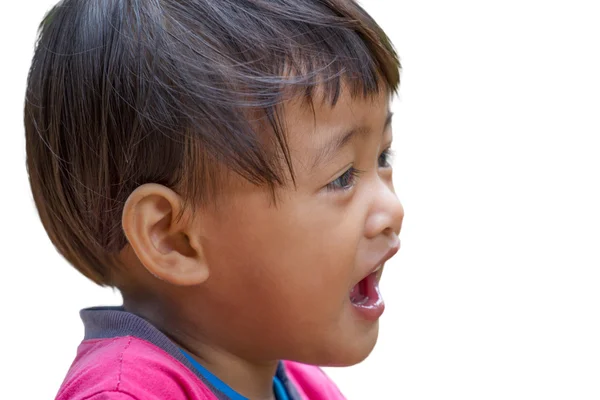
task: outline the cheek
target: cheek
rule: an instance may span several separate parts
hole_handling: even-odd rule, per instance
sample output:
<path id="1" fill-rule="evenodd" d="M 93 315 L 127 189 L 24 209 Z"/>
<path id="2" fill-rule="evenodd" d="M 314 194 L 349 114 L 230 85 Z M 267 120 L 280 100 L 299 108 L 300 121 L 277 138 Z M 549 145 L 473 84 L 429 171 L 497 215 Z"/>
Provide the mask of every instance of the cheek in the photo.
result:
<path id="1" fill-rule="evenodd" d="M 216 291 L 230 293 L 231 308 L 244 302 L 244 308 L 251 313 L 254 308 L 257 313 L 280 318 L 290 317 L 304 319 L 328 318 L 327 313 L 338 313 L 356 276 L 355 267 L 356 251 L 360 230 L 349 217 L 343 218 L 318 206 L 310 207 L 310 201 L 301 201 L 294 207 L 289 205 L 278 208 L 254 206 L 250 204 L 238 211 L 230 211 L 227 218 L 215 223 L 210 240 L 205 247 L 211 268 L 211 277 L 208 281 Z"/>
<path id="2" fill-rule="evenodd" d="M 203 289 L 199 302 L 210 306 L 202 310 L 202 318 L 206 325 L 211 327 L 212 334 L 233 348 L 245 351 L 250 348 L 254 353 L 249 356 L 270 354 L 277 358 L 286 353 L 293 359 L 329 362 L 358 349 L 357 338 L 368 337 L 363 331 L 356 328 L 349 304 L 349 291 L 357 279 L 356 258 L 358 245 L 363 229 L 360 218 L 355 215 L 338 213 L 334 208 L 303 201 L 293 207 L 283 206 L 278 208 L 260 207 L 247 202 L 246 206 L 229 211 L 226 218 L 214 219 L 203 245 L 212 272 Z M 241 339 L 235 332 L 245 332 Z"/>

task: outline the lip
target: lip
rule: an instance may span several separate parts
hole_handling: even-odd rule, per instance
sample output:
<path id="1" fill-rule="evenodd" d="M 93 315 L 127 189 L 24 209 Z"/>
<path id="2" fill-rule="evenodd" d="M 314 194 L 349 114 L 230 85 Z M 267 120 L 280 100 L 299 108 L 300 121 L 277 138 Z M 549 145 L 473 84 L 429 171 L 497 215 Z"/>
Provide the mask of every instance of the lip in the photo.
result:
<path id="1" fill-rule="evenodd" d="M 383 313 L 385 309 L 385 305 L 379 289 L 379 281 L 383 271 L 384 263 L 394 256 L 400 250 L 400 240 L 396 237 L 392 245 L 379 261 L 361 280 L 366 279 L 370 280 L 372 285 L 370 291 L 368 301 L 360 304 L 352 302 L 353 309 L 364 319 L 370 321 L 377 321 Z M 360 280 L 357 284 L 360 284 Z"/>
<path id="2" fill-rule="evenodd" d="M 397 238 L 395 242 L 385 254 L 375 265 L 370 271 L 365 274 L 361 280 L 368 276 L 369 275 L 375 272 L 379 269 L 383 269 L 384 264 L 395 255 L 397 254 L 400 249 L 400 242 Z"/>

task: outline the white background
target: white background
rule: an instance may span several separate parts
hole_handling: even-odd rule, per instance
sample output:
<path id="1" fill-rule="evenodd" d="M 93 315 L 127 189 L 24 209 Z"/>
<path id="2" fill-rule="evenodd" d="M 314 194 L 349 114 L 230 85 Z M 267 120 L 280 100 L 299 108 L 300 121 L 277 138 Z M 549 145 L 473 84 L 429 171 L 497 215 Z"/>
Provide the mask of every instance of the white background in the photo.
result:
<path id="1" fill-rule="evenodd" d="M 362 3 L 389 33 L 401 56 L 404 68 L 400 100 L 395 103 L 396 183 L 406 209 L 401 251 L 384 274 L 383 291 L 387 303 L 378 346 L 367 362 L 352 368 L 327 370 L 350 399 L 600 399 L 600 156 L 600 14 L 594 1 L 366 0 Z M 0 231 L 2 315 L 0 373 L 2 399 L 52 399 L 72 360 L 83 333 L 77 310 L 88 306 L 119 303 L 118 293 L 96 287 L 81 277 L 56 254 L 40 224 L 32 202 L 25 171 L 22 114 L 25 81 L 38 23 L 53 1 L 45 0 L 3 2 L 1 32 L 0 162 L 2 227 Z"/>

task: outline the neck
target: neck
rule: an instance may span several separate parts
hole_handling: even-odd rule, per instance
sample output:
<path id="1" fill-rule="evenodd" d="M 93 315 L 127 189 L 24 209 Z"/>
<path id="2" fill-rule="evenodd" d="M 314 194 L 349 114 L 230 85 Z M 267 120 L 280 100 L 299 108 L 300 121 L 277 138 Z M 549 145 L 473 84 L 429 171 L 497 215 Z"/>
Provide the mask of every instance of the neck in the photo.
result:
<path id="1" fill-rule="evenodd" d="M 266 400 L 274 400 L 273 387 L 273 378 L 276 372 L 278 364 L 277 360 L 266 362 L 253 362 L 238 356 L 219 345 L 216 341 L 210 340 L 202 332 L 202 328 L 191 324 L 178 312 L 181 308 L 172 309 L 164 304 L 151 304 L 138 302 L 124 297 L 124 306 L 127 311 L 144 318 L 165 334 L 180 347 L 191 355 L 195 360 L 239 394 L 249 399 Z"/>

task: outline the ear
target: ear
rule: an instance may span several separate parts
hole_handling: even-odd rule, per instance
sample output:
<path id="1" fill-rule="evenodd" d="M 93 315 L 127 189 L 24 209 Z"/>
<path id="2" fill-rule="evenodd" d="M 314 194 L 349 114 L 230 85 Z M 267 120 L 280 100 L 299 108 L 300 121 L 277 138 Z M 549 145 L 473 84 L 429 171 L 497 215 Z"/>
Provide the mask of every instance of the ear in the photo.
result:
<path id="1" fill-rule="evenodd" d="M 162 280 L 178 286 L 189 286 L 201 284 L 208 279 L 209 271 L 201 246 L 193 229 L 192 219 L 188 213 L 178 220 L 176 219 L 182 208 L 182 200 L 179 195 L 167 187 L 157 184 L 144 184 L 136 189 L 128 198 L 123 210 L 122 225 L 129 244 L 132 248 L 140 261 L 151 274 Z"/>

